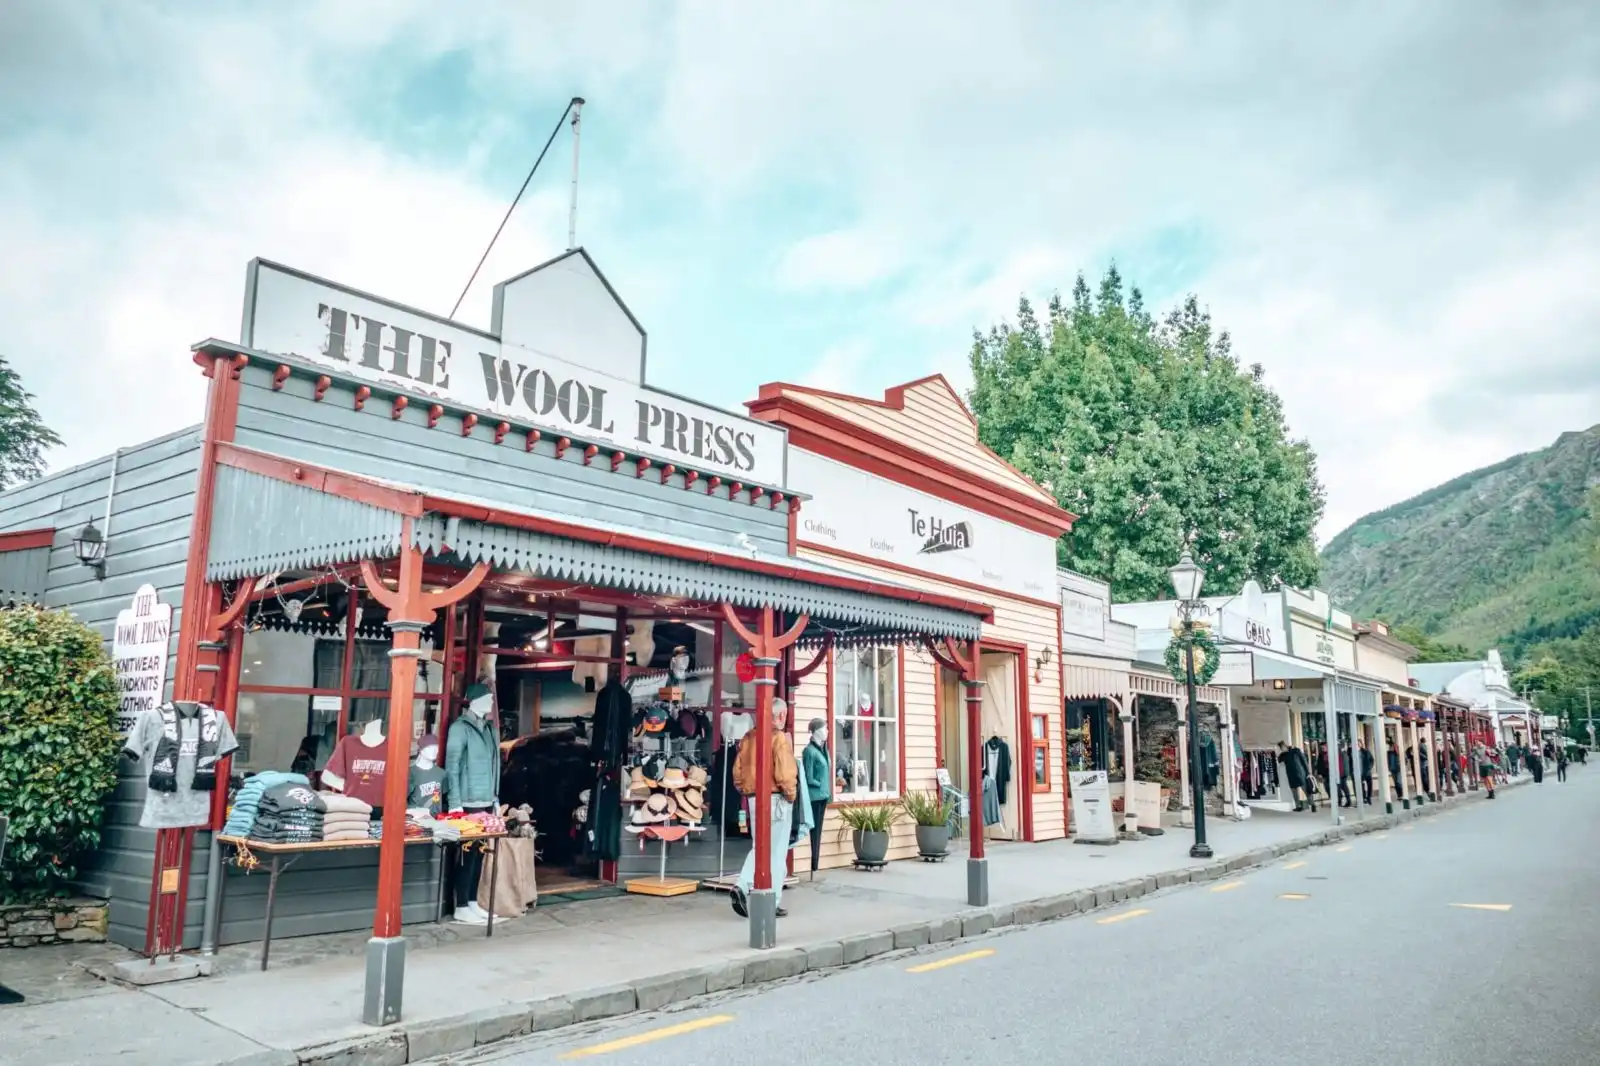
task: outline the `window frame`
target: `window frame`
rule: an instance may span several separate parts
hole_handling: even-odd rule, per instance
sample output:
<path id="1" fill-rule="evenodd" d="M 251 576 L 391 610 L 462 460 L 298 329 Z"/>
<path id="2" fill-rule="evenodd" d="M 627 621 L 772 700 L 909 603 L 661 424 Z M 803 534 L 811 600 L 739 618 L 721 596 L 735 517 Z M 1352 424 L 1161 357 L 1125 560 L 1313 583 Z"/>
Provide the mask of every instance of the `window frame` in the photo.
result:
<path id="1" fill-rule="evenodd" d="M 1029 774 L 1032 794 L 1041 794 L 1053 791 L 1052 760 L 1052 747 L 1049 724 L 1049 714 L 1039 712 L 1029 712 L 1030 729 L 1028 759 Z M 1038 753 L 1042 747 L 1044 753 L 1043 768 L 1044 774 L 1042 782 L 1038 777 L 1036 772 L 1039 765 Z"/>
<path id="2" fill-rule="evenodd" d="M 858 728 L 864 722 L 874 725 L 892 725 L 895 739 L 895 751 L 892 763 L 896 780 L 894 789 L 865 791 L 836 791 L 830 806 L 866 805 L 898 800 L 904 796 L 906 787 L 905 774 L 904 687 L 905 649 L 903 644 L 876 644 L 830 650 L 827 662 L 827 711 L 832 769 L 837 770 L 837 763 L 843 749 L 838 732 L 840 723 L 849 722 Z M 893 656 L 893 665 L 889 670 L 889 691 L 894 697 L 895 713 L 890 720 L 881 714 L 881 702 L 875 700 L 875 714 L 864 717 L 843 711 L 838 707 L 838 687 L 845 656 L 856 657 L 865 652 L 875 653 L 888 650 Z M 860 693 L 853 688 L 857 676 L 855 664 L 850 662 L 852 692 L 851 707 L 855 706 Z M 884 691 L 883 668 L 875 664 L 875 684 L 879 691 Z"/>
<path id="3" fill-rule="evenodd" d="M 245 683 L 239 678 L 234 691 L 235 702 L 240 695 L 297 696 L 334 696 L 340 699 L 336 733 L 335 746 L 349 734 L 351 709 L 355 699 L 391 700 L 391 691 L 353 688 L 356 636 L 356 614 L 368 597 L 364 591 L 359 595 L 350 595 L 348 599 L 340 674 L 337 687 L 315 685 L 257 685 Z M 435 729 L 443 729 L 437 721 L 445 704 L 445 692 L 415 692 L 414 705 L 422 704 L 424 716 L 430 707 L 435 708 Z M 314 679 L 318 645 L 335 643 L 336 638 L 313 637 L 312 658 Z M 244 642 L 241 638 L 239 657 L 233 669 L 242 671 L 245 659 Z M 368 640 L 368 644 L 384 644 L 382 640 Z M 283 766 L 269 769 L 288 769 Z M 237 718 L 236 707 L 232 717 Z M 387 719 L 387 711 L 381 717 Z"/>

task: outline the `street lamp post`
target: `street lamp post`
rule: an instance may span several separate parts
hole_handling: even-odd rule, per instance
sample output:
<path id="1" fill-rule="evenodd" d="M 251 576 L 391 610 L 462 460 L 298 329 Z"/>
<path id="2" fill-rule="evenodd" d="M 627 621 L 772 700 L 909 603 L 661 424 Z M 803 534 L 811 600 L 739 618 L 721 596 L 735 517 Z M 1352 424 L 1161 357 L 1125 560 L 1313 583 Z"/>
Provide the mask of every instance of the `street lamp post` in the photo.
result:
<path id="1" fill-rule="evenodd" d="M 1185 551 L 1177 564 L 1169 571 L 1178 600 L 1182 630 L 1184 667 L 1188 714 L 1188 753 L 1194 813 L 1194 842 L 1189 851 L 1192 858 L 1210 858 L 1214 854 L 1206 839 L 1204 793 L 1198 720 L 1194 658 L 1194 617 L 1205 573 L 1193 560 L 1189 552 Z"/>

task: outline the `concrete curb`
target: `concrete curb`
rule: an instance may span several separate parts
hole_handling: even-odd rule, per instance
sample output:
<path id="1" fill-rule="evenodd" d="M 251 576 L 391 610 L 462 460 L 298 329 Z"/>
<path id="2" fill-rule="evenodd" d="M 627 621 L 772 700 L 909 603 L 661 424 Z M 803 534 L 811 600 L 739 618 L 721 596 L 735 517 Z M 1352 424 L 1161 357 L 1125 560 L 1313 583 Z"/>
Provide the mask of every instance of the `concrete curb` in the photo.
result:
<path id="1" fill-rule="evenodd" d="M 1013 904 L 999 904 L 842 939 L 775 949 L 754 957 L 643 978 L 633 982 L 487 1009 L 455 1017 L 401 1025 L 352 1039 L 297 1051 L 299 1066 L 400 1066 L 524 1035 L 632 1013 L 655 1011 L 708 994 L 777 982 L 863 963 L 878 956 L 986 936 L 1009 927 L 1040 924 L 1115 906 L 1187 884 L 1217 881 L 1228 875 L 1274 863 L 1285 856 L 1398 825 L 1483 796 L 1469 793 L 1352 824 L 1319 828 L 1301 837 L 1212 862 Z M 225 1066 L 249 1066 L 241 1058 Z M 1525 777 L 1506 787 L 1529 783 Z"/>

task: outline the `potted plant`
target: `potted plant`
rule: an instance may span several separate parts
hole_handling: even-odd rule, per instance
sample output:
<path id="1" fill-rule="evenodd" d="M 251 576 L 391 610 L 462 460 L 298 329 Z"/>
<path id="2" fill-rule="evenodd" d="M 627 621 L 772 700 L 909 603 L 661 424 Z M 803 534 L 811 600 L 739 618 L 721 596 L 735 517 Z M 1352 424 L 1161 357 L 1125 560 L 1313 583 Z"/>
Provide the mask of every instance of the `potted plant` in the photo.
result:
<path id="1" fill-rule="evenodd" d="M 900 813 L 900 807 L 896 804 L 871 804 L 858 806 L 840 807 L 842 829 L 850 830 L 857 863 L 877 865 L 886 862 L 890 839 L 890 832 Z"/>
<path id="2" fill-rule="evenodd" d="M 947 852 L 950 836 L 950 825 L 955 803 L 936 792 L 914 792 L 906 793 L 900 804 L 914 824 L 919 853 L 923 858 L 942 858 Z"/>

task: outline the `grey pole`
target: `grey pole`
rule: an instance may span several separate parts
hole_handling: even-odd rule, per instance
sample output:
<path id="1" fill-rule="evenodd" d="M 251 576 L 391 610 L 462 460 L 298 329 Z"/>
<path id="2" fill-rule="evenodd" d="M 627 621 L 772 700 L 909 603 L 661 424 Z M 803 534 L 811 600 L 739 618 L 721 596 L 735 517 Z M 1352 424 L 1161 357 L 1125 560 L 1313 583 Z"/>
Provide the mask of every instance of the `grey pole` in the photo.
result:
<path id="1" fill-rule="evenodd" d="M 1333 690 L 1332 681 L 1325 676 L 1322 681 L 1322 693 L 1324 702 L 1325 746 L 1325 754 L 1329 770 L 1327 785 L 1330 791 L 1329 802 L 1332 823 L 1336 826 L 1342 823 L 1342 814 L 1337 802 L 1338 757 L 1337 716 L 1333 706 Z"/>

